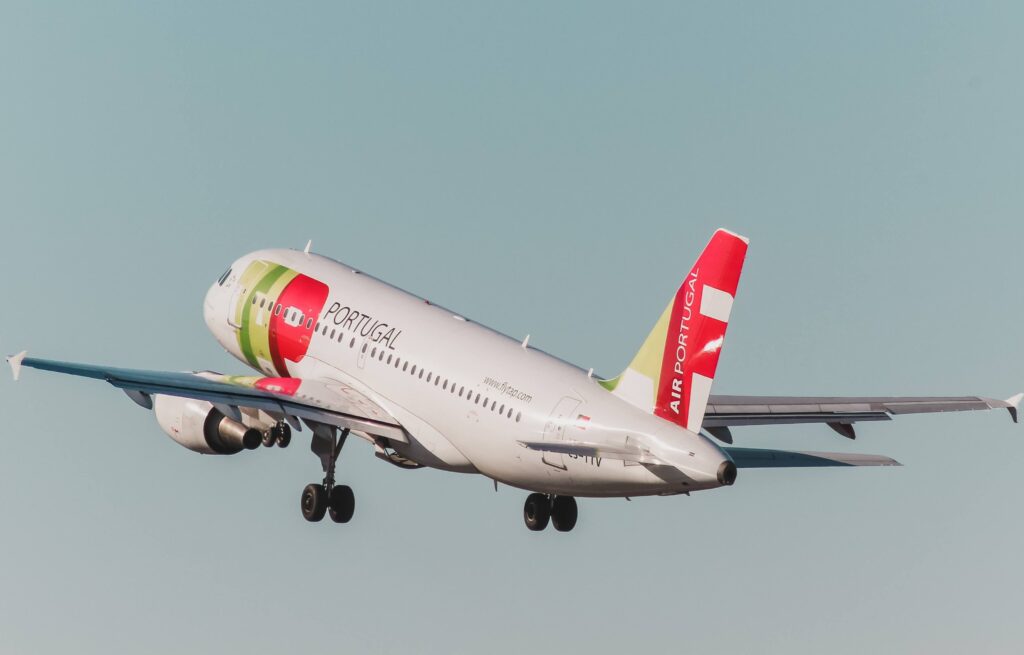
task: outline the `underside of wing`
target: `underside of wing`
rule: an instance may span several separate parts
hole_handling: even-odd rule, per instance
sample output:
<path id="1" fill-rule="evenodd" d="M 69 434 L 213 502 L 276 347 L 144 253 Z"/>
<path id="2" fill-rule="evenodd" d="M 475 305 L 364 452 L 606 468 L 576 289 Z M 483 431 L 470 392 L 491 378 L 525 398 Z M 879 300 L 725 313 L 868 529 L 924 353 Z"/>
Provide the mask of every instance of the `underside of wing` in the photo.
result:
<path id="1" fill-rule="evenodd" d="M 710 397 L 704 425 L 711 433 L 730 441 L 727 428 L 733 426 L 814 423 L 825 423 L 844 436 L 854 438 L 853 424 L 862 421 L 890 420 L 893 416 L 906 414 L 1007 409 L 1013 420 L 1017 422 L 1017 408 L 1023 396 L 1019 394 L 1006 400 L 971 396 L 951 397 L 798 397 L 714 395 Z"/>
<path id="2" fill-rule="evenodd" d="M 168 372 L 118 368 L 17 356 L 17 368 L 25 367 L 102 380 L 125 391 L 134 401 L 148 408 L 152 406 L 152 395 L 178 396 L 210 402 L 228 417 L 237 416 L 240 407 L 261 410 L 282 416 L 297 425 L 298 420 L 349 429 L 402 442 L 409 441 L 400 423 L 378 405 L 356 390 L 341 382 L 292 378 L 268 378 L 241 376 L 227 376 L 209 372 Z"/>
<path id="3" fill-rule="evenodd" d="M 849 453 L 819 452 L 808 452 L 726 447 L 725 450 L 738 468 L 781 468 L 804 467 L 842 467 L 865 466 L 902 466 L 895 460 L 885 456 Z"/>

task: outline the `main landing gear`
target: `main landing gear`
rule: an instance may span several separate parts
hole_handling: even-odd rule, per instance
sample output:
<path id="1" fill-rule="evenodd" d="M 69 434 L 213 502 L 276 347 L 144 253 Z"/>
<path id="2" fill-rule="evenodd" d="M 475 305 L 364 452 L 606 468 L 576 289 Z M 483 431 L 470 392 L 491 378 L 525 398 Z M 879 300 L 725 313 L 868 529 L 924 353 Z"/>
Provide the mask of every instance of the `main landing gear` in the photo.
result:
<path id="1" fill-rule="evenodd" d="M 578 516 L 577 504 L 575 498 L 571 496 L 561 496 L 533 493 L 528 496 L 525 502 L 523 514 L 527 528 L 533 531 L 541 531 L 545 529 L 550 521 L 556 530 L 562 532 L 569 532 L 575 527 Z"/>
<path id="2" fill-rule="evenodd" d="M 285 448 L 290 444 L 292 435 L 291 428 L 287 423 L 280 422 L 272 427 L 264 431 L 262 435 L 262 445 L 265 447 L 271 447 L 276 444 L 278 447 Z"/>
<path id="3" fill-rule="evenodd" d="M 322 484 L 309 484 L 304 488 L 301 498 L 301 508 L 303 516 L 307 521 L 316 522 L 321 521 L 328 512 L 331 520 L 337 523 L 348 523 L 353 515 L 355 506 L 353 490 L 347 485 L 336 485 L 334 476 L 337 459 L 350 431 L 346 428 L 336 437 L 336 428 L 318 424 L 314 428 L 312 447 L 313 452 L 320 456 L 325 474 Z"/>

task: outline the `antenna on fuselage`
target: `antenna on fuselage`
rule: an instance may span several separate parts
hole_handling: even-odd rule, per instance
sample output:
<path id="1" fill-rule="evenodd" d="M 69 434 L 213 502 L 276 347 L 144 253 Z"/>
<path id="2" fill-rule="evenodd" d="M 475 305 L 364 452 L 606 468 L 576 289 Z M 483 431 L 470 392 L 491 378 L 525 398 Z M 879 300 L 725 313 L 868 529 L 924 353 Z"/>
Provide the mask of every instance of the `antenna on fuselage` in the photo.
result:
<path id="1" fill-rule="evenodd" d="M 528 333 L 524 339 L 521 345 L 523 349 L 527 349 L 529 342 L 530 336 Z"/>
<path id="2" fill-rule="evenodd" d="M 303 251 L 307 256 L 308 254 L 309 256 L 312 243 L 312 240 L 308 240 L 306 245 Z"/>

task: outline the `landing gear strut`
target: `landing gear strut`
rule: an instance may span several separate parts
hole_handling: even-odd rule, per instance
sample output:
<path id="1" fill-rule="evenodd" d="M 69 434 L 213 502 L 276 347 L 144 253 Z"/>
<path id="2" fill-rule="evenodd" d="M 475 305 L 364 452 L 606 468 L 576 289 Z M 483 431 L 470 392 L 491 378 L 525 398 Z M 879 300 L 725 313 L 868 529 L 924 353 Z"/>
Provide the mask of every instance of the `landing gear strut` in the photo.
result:
<path id="1" fill-rule="evenodd" d="M 524 505 L 523 515 L 527 528 L 533 531 L 541 531 L 545 529 L 550 521 L 556 530 L 562 532 L 569 532 L 575 527 L 578 516 L 577 502 L 573 496 L 561 496 L 533 493 L 528 496 Z"/>
<path id="2" fill-rule="evenodd" d="M 353 490 L 348 485 L 335 485 L 335 467 L 342 448 L 349 434 L 349 430 L 345 429 L 336 437 L 334 427 L 318 424 L 313 426 L 314 434 L 312 444 L 312 451 L 320 456 L 325 474 L 322 484 L 311 483 L 304 488 L 301 498 L 301 508 L 303 516 L 309 522 L 319 522 L 328 512 L 333 522 L 346 523 L 352 519 L 355 506 Z"/>

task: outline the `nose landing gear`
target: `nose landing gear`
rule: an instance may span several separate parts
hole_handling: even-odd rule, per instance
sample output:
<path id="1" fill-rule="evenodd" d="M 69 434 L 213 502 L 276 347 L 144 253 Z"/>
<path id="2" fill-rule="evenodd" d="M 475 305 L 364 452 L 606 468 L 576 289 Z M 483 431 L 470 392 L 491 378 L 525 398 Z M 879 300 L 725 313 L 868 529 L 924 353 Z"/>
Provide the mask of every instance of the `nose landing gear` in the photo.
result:
<path id="1" fill-rule="evenodd" d="M 562 532 L 569 532 L 576 526 L 578 515 L 578 510 L 575 498 L 571 496 L 559 496 L 534 493 L 529 495 L 525 501 L 523 515 L 527 528 L 533 531 L 541 531 L 545 529 L 550 521 L 556 530 Z"/>
<path id="2" fill-rule="evenodd" d="M 349 429 L 345 429 L 336 437 L 334 427 L 318 424 L 313 426 L 314 434 L 312 444 L 312 451 L 320 457 L 326 475 L 321 484 L 311 483 L 304 488 L 301 498 L 301 508 L 303 516 L 309 522 L 320 522 L 328 512 L 332 520 L 337 523 L 348 523 L 354 514 L 355 503 L 352 488 L 346 485 L 335 485 L 335 469 L 338 457 L 349 433 Z"/>

